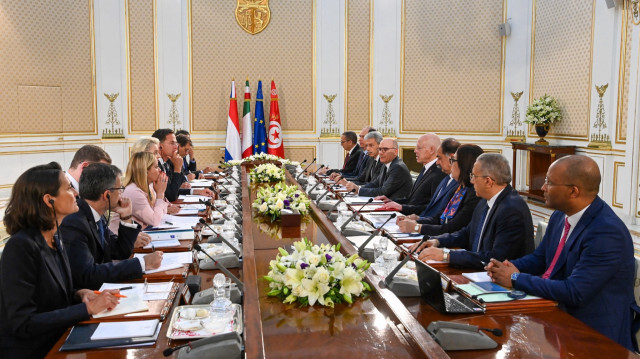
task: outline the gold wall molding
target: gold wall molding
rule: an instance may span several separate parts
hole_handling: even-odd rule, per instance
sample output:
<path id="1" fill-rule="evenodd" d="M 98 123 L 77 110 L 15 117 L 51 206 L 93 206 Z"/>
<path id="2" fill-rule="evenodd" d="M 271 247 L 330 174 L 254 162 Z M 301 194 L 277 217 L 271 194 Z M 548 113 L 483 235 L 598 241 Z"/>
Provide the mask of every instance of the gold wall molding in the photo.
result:
<path id="1" fill-rule="evenodd" d="M 582 130 L 586 132 L 577 134 L 567 133 L 558 133 L 553 129 L 566 124 L 566 107 L 563 106 L 564 115 L 565 119 L 556 126 L 552 126 L 552 133 L 544 138 L 583 141 L 588 141 L 590 128 L 591 102 L 592 75 L 593 61 L 593 47 L 594 37 L 596 0 L 592 0 L 591 7 L 591 20 L 590 29 L 589 52 L 588 84 L 582 90 L 586 99 L 586 110 L 584 127 Z M 529 103 L 533 102 L 534 98 L 542 94 L 535 93 L 535 65 L 536 53 L 537 21 L 539 20 L 538 13 L 538 5 L 544 1 L 548 1 L 556 6 L 567 3 L 548 0 L 533 0 L 532 11 L 530 69 Z M 548 88 L 543 91 L 563 101 L 561 94 L 553 93 L 549 93 Z M 532 126 L 529 126 L 528 136 L 536 136 Z M 566 105 L 566 97 L 563 104 Z M 560 30 L 556 33 L 563 33 Z"/>
<path id="2" fill-rule="evenodd" d="M 402 0 L 401 4 L 402 8 L 401 35 L 400 88 L 400 97 L 399 101 L 400 107 L 399 130 L 400 134 L 417 134 L 429 131 L 434 132 L 439 132 L 440 128 L 433 128 L 439 125 L 434 125 L 431 117 L 428 123 L 423 119 L 425 131 L 406 128 L 407 103 L 405 91 L 406 84 L 407 30 L 406 32 L 407 12 L 407 7 L 406 0 Z M 497 100 L 495 103 L 495 115 L 487 117 L 484 126 L 492 129 L 477 131 L 472 130 L 468 132 L 485 136 L 490 135 L 503 136 L 504 98 L 505 68 L 506 40 L 503 36 L 500 40 L 499 88 L 499 93 L 496 94 Z M 501 21 L 506 22 L 508 0 L 501 0 L 502 6 Z M 449 126 L 451 122 L 444 119 L 440 119 L 442 115 L 435 114 L 431 116 L 443 122 L 440 126 Z M 456 130 L 446 133 L 466 135 L 466 130 L 461 131 Z M 469 4 L 459 5 L 464 6 L 465 10 L 469 10 Z M 437 19 L 450 22 L 450 18 Z M 474 70 L 480 71 L 476 66 Z M 417 120 L 411 120 L 412 124 Z M 465 116 L 471 118 L 474 116 Z"/>
<path id="3" fill-rule="evenodd" d="M 294 83 L 307 83 L 304 79 L 286 82 L 283 77 L 273 72 L 284 71 L 280 60 L 283 53 L 269 55 L 279 60 L 270 68 L 264 65 L 265 56 L 261 57 L 262 62 L 255 59 L 255 56 L 243 57 L 231 57 L 225 54 L 236 66 L 238 62 L 247 61 L 246 66 L 242 67 L 244 72 L 241 77 L 248 75 L 250 80 L 253 104 L 255 101 L 255 92 L 258 80 L 263 79 L 263 90 L 265 118 L 268 114 L 270 101 L 270 79 L 274 78 L 278 89 L 281 117 L 288 123 L 283 123 L 283 131 L 284 135 L 307 134 L 316 134 L 316 46 L 317 37 L 316 14 L 317 0 L 306 0 L 307 4 L 296 2 L 296 7 L 289 7 L 289 11 L 308 11 L 304 16 L 310 15 L 311 19 L 305 25 L 305 30 L 309 31 L 311 45 L 309 49 L 309 58 L 304 54 L 305 60 L 296 62 L 310 67 L 309 78 L 310 89 L 305 87 L 304 93 L 311 94 L 309 105 L 303 110 L 296 110 L 296 106 L 303 106 L 305 102 L 296 100 L 296 96 L 304 91 L 287 91 Z M 226 112 L 228 108 L 228 82 L 221 84 L 208 82 L 215 86 L 208 95 L 198 88 L 208 79 L 202 77 L 203 72 L 200 68 L 206 68 L 206 64 L 198 62 L 203 61 L 211 62 L 216 60 L 209 57 L 205 58 L 198 54 L 199 36 L 207 35 L 198 30 L 195 34 L 193 29 L 202 26 L 219 26 L 221 22 L 213 23 L 214 17 L 197 19 L 201 12 L 195 13 L 194 8 L 210 5 L 204 0 L 190 0 L 189 4 L 188 19 L 190 38 L 188 46 L 189 59 L 190 129 L 192 135 L 203 134 L 208 135 L 215 134 L 224 135 L 226 130 Z M 273 18 L 269 27 L 258 35 L 247 38 L 247 34 L 238 28 L 235 19 L 230 19 L 234 25 L 230 36 L 225 36 L 223 43 L 217 43 L 219 49 L 229 45 L 228 40 L 240 35 L 245 42 L 266 43 L 273 41 L 279 44 L 283 43 L 281 34 L 277 33 L 285 23 L 282 14 Z M 287 6 L 288 2 L 282 1 L 270 4 L 272 11 L 275 15 L 279 7 Z M 202 97 L 214 103 L 212 107 L 203 109 L 199 102 Z M 204 119 L 213 112 L 225 113 L 225 118 Z M 252 44 L 245 49 L 251 54 L 256 51 Z M 303 30 L 294 32 L 294 36 L 303 36 Z M 225 4 L 224 6 L 235 8 L 235 4 Z M 309 39 L 305 38 L 304 43 L 309 45 Z M 235 29 L 241 32 L 241 35 L 236 34 Z M 228 73 L 229 80 L 234 74 Z M 229 15 L 219 15 L 226 19 Z M 216 121 L 213 125 L 206 122 Z M 295 19 L 303 19 L 298 15 Z M 236 92 L 243 94 L 244 90 Z M 252 106 L 252 112 L 256 107 Z"/>
<path id="4" fill-rule="evenodd" d="M 374 0 L 369 1 L 355 0 L 347 0 L 345 3 L 345 58 L 344 67 L 345 71 L 344 128 L 345 131 L 351 130 L 359 132 L 365 126 L 371 126 L 373 122 L 373 54 L 374 43 L 373 41 L 374 9 Z M 362 42 L 367 41 L 368 50 L 362 51 L 356 51 L 361 49 L 351 49 L 354 51 L 349 51 L 349 45 L 358 41 Z M 363 28 L 362 23 L 363 23 L 364 15 L 368 15 L 366 23 L 368 26 L 366 38 L 359 31 Z M 355 83 L 355 77 L 362 81 L 362 77 L 366 77 L 366 89 L 365 93 L 359 93 L 365 84 L 361 83 Z M 365 121 L 351 121 L 352 113 L 354 118 L 365 119 Z M 350 66 L 354 69 L 355 75 L 352 76 L 352 71 L 348 71 Z M 360 72 L 363 69 L 367 69 L 366 75 Z M 352 21 L 350 21 L 350 16 L 356 25 L 352 27 Z M 366 57 L 366 66 L 361 60 Z M 353 11 L 349 11 L 350 6 L 354 7 Z M 352 36 L 353 41 L 349 41 L 349 36 Z M 365 7 L 368 11 L 362 11 Z M 351 97 L 350 92 L 355 93 Z M 357 23 L 356 20 L 362 20 Z M 351 104 L 348 103 L 351 98 Z"/>
<path id="5" fill-rule="evenodd" d="M 629 24 L 629 19 L 632 15 L 628 8 L 627 1 L 623 0 L 621 6 L 621 34 L 620 53 L 618 77 L 618 94 L 616 110 L 615 135 L 614 140 L 616 144 L 626 144 L 626 131 L 628 124 L 628 98 L 630 82 L 629 79 L 630 73 L 629 73 L 631 61 L 631 52 L 629 47 L 633 36 L 629 36 L 632 28 Z"/>
<path id="6" fill-rule="evenodd" d="M 621 167 L 625 167 L 625 163 L 623 162 L 614 161 L 613 164 L 613 184 L 612 197 L 612 201 L 611 206 L 623 209 L 623 204 L 618 202 L 617 199 L 617 188 L 618 172 L 620 168 Z"/>

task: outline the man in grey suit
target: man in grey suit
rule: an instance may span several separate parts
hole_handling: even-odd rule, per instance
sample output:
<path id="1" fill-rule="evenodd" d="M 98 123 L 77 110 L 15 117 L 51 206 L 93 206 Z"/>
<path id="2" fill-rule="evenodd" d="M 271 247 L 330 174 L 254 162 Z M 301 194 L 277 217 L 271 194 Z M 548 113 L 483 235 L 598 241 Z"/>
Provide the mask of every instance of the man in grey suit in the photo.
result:
<path id="1" fill-rule="evenodd" d="M 393 200 L 403 198 L 408 196 L 412 187 L 412 179 L 409 170 L 402 160 L 398 156 L 398 144 L 396 140 L 392 139 L 384 139 L 378 148 L 381 161 L 383 165 L 381 173 L 372 181 L 365 185 L 359 186 L 353 183 L 347 183 L 346 187 L 349 191 L 354 190 L 361 196 L 372 197 L 384 195 Z"/>
<path id="2" fill-rule="evenodd" d="M 374 180 L 380 173 L 383 165 L 379 158 L 379 146 L 383 139 L 383 137 L 381 133 L 375 131 L 365 135 L 364 143 L 368 156 L 366 164 L 358 177 L 350 178 L 349 180 L 357 185 L 364 185 Z M 347 180 L 343 180 L 342 183 L 346 184 Z"/>

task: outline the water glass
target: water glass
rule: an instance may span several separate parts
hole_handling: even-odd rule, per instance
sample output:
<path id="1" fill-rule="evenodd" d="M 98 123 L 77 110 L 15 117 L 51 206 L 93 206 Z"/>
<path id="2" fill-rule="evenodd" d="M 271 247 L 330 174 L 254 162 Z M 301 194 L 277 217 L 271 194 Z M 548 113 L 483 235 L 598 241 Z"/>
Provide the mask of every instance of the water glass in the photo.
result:
<path id="1" fill-rule="evenodd" d="M 382 245 L 378 242 L 374 242 L 374 259 L 375 263 L 381 267 L 385 265 L 384 264 L 383 254 L 386 250 L 386 245 Z"/>
<path id="2" fill-rule="evenodd" d="M 236 223 L 234 219 L 232 218 L 228 220 L 226 220 L 224 221 L 223 226 L 223 230 L 225 231 L 229 231 L 234 232 L 235 230 L 235 225 Z"/>
<path id="3" fill-rule="evenodd" d="M 214 318 L 224 318 L 231 309 L 231 301 L 225 297 L 225 286 L 226 278 L 223 273 L 219 273 L 214 276 L 213 283 L 214 289 L 214 299 L 211 305 L 211 312 L 214 316 Z"/>
<path id="4" fill-rule="evenodd" d="M 230 278 L 226 276 L 225 281 L 225 298 L 230 301 L 230 295 L 232 282 Z"/>
<path id="5" fill-rule="evenodd" d="M 383 253 L 383 257 L 386 275 L 387 275 L 393 270 L 396 265 L 397 256 L 397 252 L 393 251 L 387 251 Z"/>

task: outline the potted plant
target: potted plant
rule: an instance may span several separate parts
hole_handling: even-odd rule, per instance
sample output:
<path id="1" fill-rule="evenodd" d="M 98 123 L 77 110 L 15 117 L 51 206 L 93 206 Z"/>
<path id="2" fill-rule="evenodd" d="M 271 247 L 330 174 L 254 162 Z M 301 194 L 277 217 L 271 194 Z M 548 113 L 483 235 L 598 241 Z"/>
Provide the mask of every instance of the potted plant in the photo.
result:
<path id="1" fill-rule="evenodd" d="M 527 107 L 525 122 L 534 125 L 537 133 L 540 139 L 534 143 L 544 145 L 550 144 L 544 139 L 548 132 L 551 124 L 562 119 L 562 113 L 555 98 L 546 94 L 535 100 Z"/>

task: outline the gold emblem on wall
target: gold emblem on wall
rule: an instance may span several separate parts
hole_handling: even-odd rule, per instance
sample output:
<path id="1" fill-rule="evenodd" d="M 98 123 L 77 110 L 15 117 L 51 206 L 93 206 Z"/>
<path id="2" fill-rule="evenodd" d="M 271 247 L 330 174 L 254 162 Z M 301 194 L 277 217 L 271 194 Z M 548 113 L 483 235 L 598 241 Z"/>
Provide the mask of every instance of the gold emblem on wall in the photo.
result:
<path id="1" fill-rule="evenodd" d="M 238 24 L 247 32 L 253 35 L 263 31 L 269 23 L 270 19 L 270 15 L 269 0 L 237 0 L 237 5 L 235 15 Z"/>

